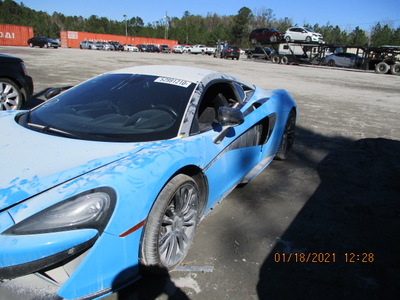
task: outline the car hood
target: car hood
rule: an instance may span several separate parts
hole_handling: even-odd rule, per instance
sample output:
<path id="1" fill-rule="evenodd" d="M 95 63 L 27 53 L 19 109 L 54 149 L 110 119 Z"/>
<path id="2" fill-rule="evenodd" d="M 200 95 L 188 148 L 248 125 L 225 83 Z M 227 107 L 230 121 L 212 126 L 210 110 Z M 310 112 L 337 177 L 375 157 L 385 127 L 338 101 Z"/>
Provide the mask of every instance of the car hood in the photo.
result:
<path id="1" fill-rule="evenodd" d="M 69 180 L 137 152 L 141 150 L 143 143 L 116 143 L 85 141 L 53 136 L 26 129 L 15 122 L 16 113 L 2 112 L 0 116 L 0 158 L 2 156 L 0 176 L 0 211 L 8 207 Z"/>

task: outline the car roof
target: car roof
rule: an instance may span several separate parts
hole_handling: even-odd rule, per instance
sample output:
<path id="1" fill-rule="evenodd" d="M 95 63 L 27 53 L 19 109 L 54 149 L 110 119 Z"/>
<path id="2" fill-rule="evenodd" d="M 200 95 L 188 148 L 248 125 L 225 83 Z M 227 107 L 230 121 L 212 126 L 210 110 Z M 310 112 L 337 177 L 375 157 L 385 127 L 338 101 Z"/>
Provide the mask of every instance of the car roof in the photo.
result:
<path id="1" fill-rule="evenodd" d="M 199 82 L 208 75 L 213 74 L 218 74 L 218 72 L 200 68 L 184 66 L 168 65 L 148 65 L 144 66 L 138 66 L 116 70 L 107 73 L 111 74 L 122 74 L 120 73 L 129 74 L 138 74 L 158 76 L 173 78 L 194 82 Z"/>

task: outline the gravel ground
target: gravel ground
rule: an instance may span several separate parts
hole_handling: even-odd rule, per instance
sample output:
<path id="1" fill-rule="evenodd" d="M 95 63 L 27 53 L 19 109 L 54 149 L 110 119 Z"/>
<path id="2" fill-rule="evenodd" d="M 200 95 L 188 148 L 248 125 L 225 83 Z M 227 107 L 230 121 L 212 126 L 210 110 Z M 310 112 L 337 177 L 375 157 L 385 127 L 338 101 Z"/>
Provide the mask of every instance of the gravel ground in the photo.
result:
<path id="1" fill-rule="evenodd" d="M 73 49 L 52 49 L 0 47 L 0 53 L 9 54 L 23 58 L 35 84 L 35 96 L 26 107 L 31 107 L 43 101 L 43 93 L 50 87 L 73 85 L 103 72 L 129 66 L 151 64 L 163 64 L 197 66 L 231 74 L 265 89 L 287 89 L 297 102 L 299 112 L 296 142 L 290 157 L 285 162 L 275 161 L 251 183 L 236 189 L 214 209 L 210 212 L 199 226 L 192 249 L 180 269 L 165 277 L 144 278 L 107 299 L 136 299 L 400 299 L 400 245 L 397 241 L 400 234 L 400 159 L 400 131 L 398 126 L 400 111 L 400 77 L 346 69 L 304 66 L 275 65 L 268 62 L 240 58 L 239 62 L 198 55 L 105 52 Z"/>

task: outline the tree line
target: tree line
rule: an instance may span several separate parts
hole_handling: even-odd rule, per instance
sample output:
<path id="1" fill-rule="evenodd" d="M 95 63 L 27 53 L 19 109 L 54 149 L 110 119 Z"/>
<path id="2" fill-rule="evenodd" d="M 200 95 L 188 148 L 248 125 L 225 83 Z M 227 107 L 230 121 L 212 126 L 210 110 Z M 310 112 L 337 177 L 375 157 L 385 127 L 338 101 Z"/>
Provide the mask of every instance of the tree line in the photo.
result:
<path id="1" fill-rule="evenodd" d="M 296 26 L 291 18 L 277 18 L 271 9 L 263 7 L 252 10 L 246 7 L 241 8 L 236 15 L 222 16 L 215 13 L 209 13 L 205 16 L 195 15 L 186 10 L 181 18 L 175 17 L 167 17 L 151 23 L 145 24 L 140 17 L 127 18 L 121 21 L 110 20 L 105 17 L 100 17 L 93 15 L 86 19 L 81 16 L 67 16 L 56 11 L 51 15 L 42 11 L 36 11 L 25 6 L 23 2 L 19 4 L 12 0 L 0 0 L 0 24 L 9 24 L 34 27 L 35 36 L 44 36 L 58 39 L 60 31 L 78 31 L 107 34 L 157 38 L 164 38 L 176 40 L 181 44 L 205 44 L 210 46 L 215 45 L 217 40 L 223 40 L 242 47 L 250 47 L 248 36 L 254 28 L 272 27 L 285 32 L 289 27 Z M 364 46 L 400 45 L 400 27 L 396 28 L 390 24 L 376 23 L 369 32 L 359 28 L 343 30 L 338 26 L 331 25 L 328 21 L 326 25 L 312 24 L 303 24 L 303 26 L 308 27 L 322 34 L 326 42 L 345 45 Z"/>

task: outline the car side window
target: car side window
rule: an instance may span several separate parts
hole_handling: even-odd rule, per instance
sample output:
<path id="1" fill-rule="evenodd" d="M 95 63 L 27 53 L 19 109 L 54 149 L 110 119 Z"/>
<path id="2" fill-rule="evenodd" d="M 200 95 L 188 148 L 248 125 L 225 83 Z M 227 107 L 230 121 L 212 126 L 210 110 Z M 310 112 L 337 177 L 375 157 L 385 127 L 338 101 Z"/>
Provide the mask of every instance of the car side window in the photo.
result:
<path id="1" fill-rule="evenodd" d="M 225 106 L 229 107 L 233 107 L 242 101 L 237 98 L 237 94 L 235 93 L 231 84 L 226 82 L 216 83 L 208 87 L 200 101 L 192 126 L 191 130 L 191 134 L 201 133 L 212 129 L 217 123 L 218 115 L 218 111 L 219 107 Z"/>

